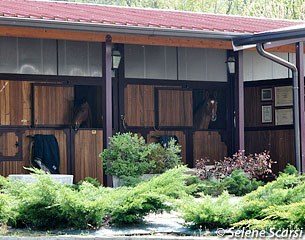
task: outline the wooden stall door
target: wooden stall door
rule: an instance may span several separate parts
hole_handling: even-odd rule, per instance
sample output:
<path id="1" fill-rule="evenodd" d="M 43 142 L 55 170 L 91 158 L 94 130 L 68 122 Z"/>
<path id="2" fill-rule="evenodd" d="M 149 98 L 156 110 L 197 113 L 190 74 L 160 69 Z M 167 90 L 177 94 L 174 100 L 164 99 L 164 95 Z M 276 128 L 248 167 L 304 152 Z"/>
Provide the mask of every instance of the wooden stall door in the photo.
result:
<path id="1" fill-rule="evenodd" d="M 71 125 L 73 113 L 74 93 L 74 88 L 72 87 L 56 85 L 34 85 L 34 125 L 43 126 L 67 126 Z"/>
<path id="2" fill-rule="evenodd" d="M 99 156 L 103 149 L 103 130 L 95 130 L 79 129 L 75 134 L 75 155 L 74 175 L 75 183 L 86 178 L 86 177 L 90 177 L 98 179 L 103 184 L 103 177 L 102 162 Z"/>
<path id="3" fill-rule="evenodd" d="M 227 146 L 223 141 L 222 143 L 221 135 L 216 131 L 195 131 L 193 137 L 193 146 L 194 165 L 196 160 L 200 160 L 202 158 L 206 158 L 206 157 L 211 160 L 211 164 L 213 164 L 214 160 L 218 160 L 223 159 L 226 155 L 227 157 Z"/>
<path id="4" fill-rule="evenodd" d="M 31 125 L 31 105 L 30 103 L 31 83 L 27 82 L 17 81 L 10 81 L 0 80 L 0 125 L 6 126 L 10 125 L 11 126 L 16 126 Z"/>

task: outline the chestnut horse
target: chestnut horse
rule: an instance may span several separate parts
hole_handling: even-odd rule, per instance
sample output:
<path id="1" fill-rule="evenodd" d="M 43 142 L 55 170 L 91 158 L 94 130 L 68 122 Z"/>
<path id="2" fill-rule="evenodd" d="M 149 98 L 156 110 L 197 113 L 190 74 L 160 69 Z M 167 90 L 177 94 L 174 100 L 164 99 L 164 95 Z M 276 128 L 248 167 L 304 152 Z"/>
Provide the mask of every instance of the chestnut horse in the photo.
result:
<path id="1" fill-rule="evenodd" d="M 208 129 L 210 121 L 214 121 L 213 122 L 217 120 L 217 103 L 218 105 L 217 98 L 216 100 L 217 95 L 215 91 L 212 95 L 207 91 L 206 90 L 204 98 L 202 102 L 194 113 L 194 127 L 198 128 L 199 129 Z"/>
<path id="2" fill-rule="evenodd" d="M 73 120 L 72 125 L 75 131 L 76 131 L 81 127 L 91 127 L 92 123 L 92 119 L 90 106 L 88 102 L 86 101 L 85 101 L 78 107 L 76 109 Z"/>

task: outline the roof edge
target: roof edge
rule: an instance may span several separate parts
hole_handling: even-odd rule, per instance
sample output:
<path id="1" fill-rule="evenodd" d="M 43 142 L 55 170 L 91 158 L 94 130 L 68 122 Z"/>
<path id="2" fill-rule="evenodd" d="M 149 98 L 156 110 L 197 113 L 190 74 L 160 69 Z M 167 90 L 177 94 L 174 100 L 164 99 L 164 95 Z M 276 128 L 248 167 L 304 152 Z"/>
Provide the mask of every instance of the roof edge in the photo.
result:
<path id="1" fill-rule="evenodd" d="M 222 40 L 226 40 L 230 41 L 237 37 L 245 36 L 249 36 L 249 34 L 243 33 L 231 32 L 213 31 L 195 30 L 181 29 L 159 28 L 140 26 L 117 25 L 111 24 L 93 23 L 79 22 L 59 21 L 55 20 L 33 19 L 24 18 L 6 17 L 0 17 L 0 26 L 23 27 L 38 28 L 42 28 L 58 30 L 66 30 L 88 32 L 100 32 L 112 34 L 129 34 L 151 36 L 170 37 L 193 38 L 209 39 Z"/>

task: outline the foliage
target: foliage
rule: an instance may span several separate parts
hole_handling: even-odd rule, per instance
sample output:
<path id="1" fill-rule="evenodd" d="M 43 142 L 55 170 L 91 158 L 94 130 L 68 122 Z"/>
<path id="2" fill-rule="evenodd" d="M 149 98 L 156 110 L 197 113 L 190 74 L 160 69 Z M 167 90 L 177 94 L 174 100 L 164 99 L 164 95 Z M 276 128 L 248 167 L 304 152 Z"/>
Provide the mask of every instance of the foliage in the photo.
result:
<path id="1" fill-rule="evenodd" d="M 103 151 L 100 155 L 102 159 L 106 174 L 113 175 L 123 180 L 124 185 L 129 186 L 134 186 L 140 182 L 139 176 L 148 173 L 162 173 L 181 164 L 181 158 L 180 154 L 181 150 L 181 146 L 175 144 L 175 140 L 172 139 L 166 147 L 163 147 L 157 143 L 146 144 L 144 138 L 132 133 L 124 133 L 122 134 L 118 133 L 110 139 L 109 147 Z"/>
<path id="2" fill-rule="evenodd" d="M 196 161 L 196 175 L 200 177 L 202 180 L 212 178 L 218 179 L 222 179 L 231 174 L 235 170 L 240 169 L 244 171 L 250 178 L 261 179 L 268 178 L 272 173 L 272 164 L 276 163 L 272 161 L 268 152 L 264 152 L 257 154 L 249 154 L 248 156 L 244 156 L 243 151 L 238 151 L 240 152 L 235 153 L 232 158 L 226 157 L 222 160 L 215 161 L 213 165 L 208 165 L 211 161 L 207 158 Z"/>
<path id="3" fill-rule="evenodd" d="M 305 10 L 305 3 L 301 0 L 288 1 L 276 0 L 269 1 L 263 0 L 220 0 L 172 0 L 170 1 L 164 0 L 93 0 L 63 0 L 65 1 L 103 4 L 114 5 L 118 5 L 134 7 L 159 8 L 177 10 L 201 12 L 205 12 L 219 14 L 227 14 L 262 17 L 274 18 L 297 19 L 305 19 L 304 8 Z"/>
<path id="4" fill-rule="evenodd" d="M 224 228 L 228 227 L 235 222 L 235 214 L 237 210 L 236 206 L 230 203 L 229 200 L 230 196 L 225 191 L 219 198 L 213 199 L 209 196 L 205 196 L 201 201 L 195 204 L 191 199 L 187 199 L 180 204 L 179 207 L 182 212 L 182 218 L 186 221 L 187 225 L 193 228 L 206 228 L 213 229 L 219 227 Z"/>
<path id="5" fill-rule="evenodd" d="M 178 143 L 177 145 L 175 139 L 171 139 L 168 144 L 168 145 L 163 147 L 158 143 L 152 143 L 147 146 L 150 150 L 150 153 L 147 158 L 149 162 L 153 162 L 154 166 L 150 169 L 148 173 L 150 173 L 159 174 L 164 172 L 167 170 L 175 167 L 181 165 L 181 147 Z"/>
<path id="6" fill-rule="evenodd" d="M 298 174 L 298 171 L 295 166 L 291 165 L 292 164 L 287 164 L 287 165 L 284 170 L 284 173 L 291 175 L 295 175 Z"/>
<path id="7" fill-rule="evenodd" d="M 109 146 L 99 155 L 103 160 L 103 164 L 105 169 L 105 173 L 109 175 L 113 175 L 118 177 L 125 176 L 139 176 L 143 174 L 149 170 L 154 164 L 153 162 L 147 161 L 147 157 L 150 153 L 151 149 L 147 148 L 144 138 L 136 134 L 128 133 L 118 133 L 110 138 Z"/>
<path id="8" fill-rule="evenodd" d="M 221 195 L 226 190 L 229 194 L 233 194 L 237 196 L 242 196 L 255 190 L 260 186 L 262 186 L 264 183 L 255 179 L 251 179 L 241 170 L 234 170 L 230 175 L 222 179 L 217 179 L 213 178 L 206 180 L 201 180 L 194 182 L 195 188 L 193 194 L 197 194 L 201 192 L 207 195 L 213 196 L 217 196 Z"/>
<path id="9" fill-rule="evenodd" d="M 185 166 L 169 170 L 161 175 L 150 180 L 141 183 L 135 187 L 124 187 L 115 189 L 95 186 L 88 181 L 84 181 L 76 188 L 60 184 L 52 180 L 50 175 L 39 172 L 34 175 L 38 181 L 31 183 L 27 183 L 16 180 L 7 183 L 0 194 L 0 224 L 9 222 L 12 226 L 42 229 L 67 228 L 69 227 L 81 229 L 90 228 L 96 228 L 106 224 L 130 224 L 142 221 L 145 216 L 150 213 L 158 213 L 163 211 L 172 209 L 175 199 L 187 196 L 188 188 L 185 183 L 189 176 L 182 173 L 186 170 Z"/>
<path id="10" fill-rule="evenodd" d="M 263 182 L 259 181 L 257 181 L 254 179 L 249 179 L 249 177 L 241 170 L 235 170 L 227 177 L 226 177 L 222 180 L 222 184 L 223 184 L 225 189 L 231 194 L 233 194 L 237 196 L 242 196 L 253 191 L 257 189 L 258 187 L 263 185 Z"/>
<path id="11" fill-rule="evenodd" d="M 89 177 L 86 177 L 86 178 L 78 183 L 78 185 L 80 185 L 85 182 L 87 182 L 91 184 L 96 187 L 98 187 L 102 184 L 95 178 Z"/>

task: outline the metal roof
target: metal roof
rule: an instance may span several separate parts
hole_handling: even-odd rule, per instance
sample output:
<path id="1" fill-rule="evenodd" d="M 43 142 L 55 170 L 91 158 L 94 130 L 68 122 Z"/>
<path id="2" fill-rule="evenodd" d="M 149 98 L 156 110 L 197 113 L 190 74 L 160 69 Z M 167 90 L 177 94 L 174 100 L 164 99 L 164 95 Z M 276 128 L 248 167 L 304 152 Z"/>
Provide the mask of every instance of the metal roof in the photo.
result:
<path id="1" fill-rule="evenodd" d="M 226 15 L 221 15 L 202 13 L 154 9 L 135 8 L 105 5 L 83 4 L 67 2 L 34 1 L 32 0 L 0 0 L 0 25 L 38 27 L 61 29 L 66 29 L 88 31 L 100 31 L 112 33 L 122 33 L 167 36 L 174 36 L 193 37 L 223 39 L 231 39 L 236 36 L 245 35 L 266 31 L 304 24 L 305 22 L 299 21 L 272 19 L 249 17 Z"/>

